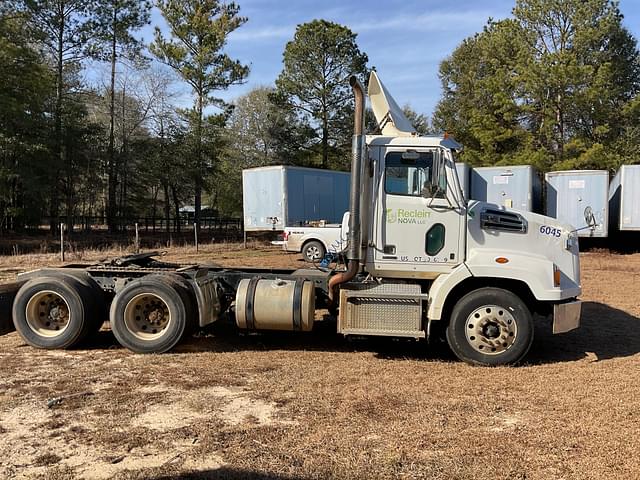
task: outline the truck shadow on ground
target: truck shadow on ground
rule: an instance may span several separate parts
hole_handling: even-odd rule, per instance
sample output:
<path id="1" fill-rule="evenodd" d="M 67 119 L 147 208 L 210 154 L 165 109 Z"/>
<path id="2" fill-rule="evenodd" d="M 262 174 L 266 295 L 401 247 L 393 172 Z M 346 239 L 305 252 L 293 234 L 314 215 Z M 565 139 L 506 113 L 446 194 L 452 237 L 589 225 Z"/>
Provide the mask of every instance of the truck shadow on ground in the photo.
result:
<path id="1" fill-rule="evenodd" d="M 640 319 L 624 311 L 599 302 L 584 302 L 582 309 L 581 326 L 577 329 L 563 334 L 553 335 L 550 327 L 536 329 L 536 337 L 526 360 L 526 364 L 539 364 L 574 361 L 589 357 L 596 361 L 632 356 L 640 353 Z"/>
<path id="2" fill-rule="evenodd" d="M 383 359 L 392 360 L 456 361 L 455 357 L 443 340 L 426 343 L 403 339 L 380 337 L 345 338 L 337 334 L 335 322 L 328 317 L 325 321 L 317 322 L 312 333 L 275 332 L 241 333 L 229 322 L 222 322 L 205 331 L 185 340 L 172 351 L 179 354 L 211 352 L 260 351 L 282 350 L 291 351 L 370 352 Z M 632 356 L 640 353 L 640 318 L 602 303 L 584 302 L 580 329 L 563 334 L 553 336 L 549 322 L 537 322 L 534 342 L 524 364 L 531 365 L 575 361 L 590 357 L 595 361 Z M 81 348 L 96 349 L 109 349 L 120 348 L 110 331 L 104 331 Z"/>
<path id="3" fill-rule="evenodd" d="M 223 467 L 213 470 L 188 473 L 184 473 L 173 475 L 165 475 L 153 478 L 156 480 L 194 480 L 198 479 L 225 480 L 288 480 L 301 480 L 306 477 L 283 475 L 274 473 L 262 472 L 251 470 L 240 469 L 231 467 Z"/>

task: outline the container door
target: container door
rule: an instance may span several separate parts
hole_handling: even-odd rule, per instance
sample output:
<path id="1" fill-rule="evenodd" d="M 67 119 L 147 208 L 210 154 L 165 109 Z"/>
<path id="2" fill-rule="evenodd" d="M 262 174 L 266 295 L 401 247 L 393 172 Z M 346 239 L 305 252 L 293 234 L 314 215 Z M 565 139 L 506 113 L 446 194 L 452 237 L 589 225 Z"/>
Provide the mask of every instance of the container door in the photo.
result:
<path id="1" fill-rule="evenodd" d="M 522 182 L 527 175 L 520 176 L 511 170 L 504 170 L 492 174 L 488 180 L 492 194 L 488 201 L 508 208 L 512 208 L 520 210 L 531 210 L 527 201 L 530 194 L 530 187 Z"/>
<path id="2" fill-rule="evenodd" d="M 316 220 L 326 220 L 329 224 L 335 216 L 333 205 L 333 198 L 334 194 L 333 187 L 333 183 L 330 177 L 326 175 L 318 175 L 318 195 L 319 209 Z"/>
<path id="3" fill-rule="evenodd" d="M 621 173 L 622 189 L 622 195 L 620 219 L 621 230 L 640 230 L 640 188 L 637 187 L 640 185 L 640 166 L 624 166 Z"/>
<path id="4" fill-rule="evenodd" d="M 319 193 L 318 176 L 310 174 L 305 174 L 303 178 L 304 192 L 304 221 L 314 221 L 319 219 L 319 207 L 320 209 Z"/>
<path id="5" fill-rule="evenodd" d="M 462 252 L 464 243 L 463 209 L 456 205 L 453 192 L 448 186 L 455 185 L 454 163 L 450 160 L 441 175 L 441 180 L 437 186 L 431 185 L 434 166 L 447 152 L 439 148 L 409 150 L 396 147 L 380 150 L 380 159 L 377 163 L 379 184 L 377 188 L 374 260 L 376 271 L 403 276 L 433 278 L 440 273 L 448 272 L 463 260 Z"/>
<path id="6" fill-rule="evenodd" d="M 586 237 L 593 236 L 606 236 L 608 219 L 608 172 L 602 172 L 602 174 L 579 174 L 550 176 L 547 191 L 547 214 L 578 229 L 578 235 Z M 588 207 L 592 210 L 597 225 L 594 230 L 586 228 L 585 211 Z"/>

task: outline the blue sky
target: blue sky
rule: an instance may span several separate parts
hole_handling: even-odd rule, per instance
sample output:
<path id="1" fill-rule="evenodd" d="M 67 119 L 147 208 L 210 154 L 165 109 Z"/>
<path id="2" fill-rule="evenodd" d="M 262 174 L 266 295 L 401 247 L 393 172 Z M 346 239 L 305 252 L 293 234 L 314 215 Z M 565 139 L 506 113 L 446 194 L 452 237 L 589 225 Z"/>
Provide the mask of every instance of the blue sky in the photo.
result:
<path id="1" fill-rule="evenodd" d="M 329 20 L 345 25 L 358 34 L 357 40 L 361 49 L 369 55 L 369 66 L 375 66 L 382 80 L 401 106 L 408 102 L 416 111 L 430 116 L 440 96 L 440 86 L 437 73 L 439 64 L 463 39 L 481 30 L 489 18 L 500 19 L 509 16 L 515 0 L 474 1 L 470 0 L 447 1 L 423 0 L 375 0 L 351 2 L 344 0 L 236 0 L 248 22 L 230 35 L 226 51 L 232 56 L 251 66 L 251 73 L 246 84 L 232 87 L 219 96 L 229 101 L 258 85 L 272 85 L 282 67 L 282 53 L 287 42 L 292 39 L 297 25 L 318 18 Z M 640 0 L 620 0 L 620 8 L 625 17 L 625 24 L 636 38 L 640 38 Z M 154 11 L 151 24 L 163 24 L 159 12 Z M 146 42 L 152 39 L 152 28 L 148 27 L 142 33 Z"/>

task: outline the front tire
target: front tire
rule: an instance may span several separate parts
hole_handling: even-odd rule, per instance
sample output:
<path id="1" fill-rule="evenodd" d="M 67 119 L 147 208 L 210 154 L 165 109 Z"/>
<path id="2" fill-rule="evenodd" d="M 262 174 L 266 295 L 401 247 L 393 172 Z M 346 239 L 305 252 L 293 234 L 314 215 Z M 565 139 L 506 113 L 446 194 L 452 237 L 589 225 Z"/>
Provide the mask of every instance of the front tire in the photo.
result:
<path id="1" fill-rule="evenodd" d="M 533 340 L 534 330 L 532 314 L 522 300 L 512 292 L 497 288 L 482 288 L 468 293 L 457 302 L 453 309 L 446 333 L 447 340 L 451 349 L 458 358 L 470 364 L 489 366 L 515 364 L 522 360 L 529 350 Z"/>

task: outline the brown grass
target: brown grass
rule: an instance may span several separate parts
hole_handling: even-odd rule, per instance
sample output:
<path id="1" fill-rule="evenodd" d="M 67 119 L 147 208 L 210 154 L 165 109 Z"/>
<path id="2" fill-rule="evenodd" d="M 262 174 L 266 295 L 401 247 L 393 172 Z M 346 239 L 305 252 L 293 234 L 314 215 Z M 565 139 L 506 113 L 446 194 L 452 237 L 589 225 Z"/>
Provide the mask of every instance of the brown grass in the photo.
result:
<path id="1" fill-rule="evenodd" d="M 515 368 L 476 368 L 455 361 L 446 348 L 386 339 L 347 341 L 332 333 L 332 324 L 321 325 L 312 335 L 261 334 L 239 335 L 222 325 L 179 346 L 173 354 L 136 356 L 118 347 L 108 331 L 81 349 L 62 352 L 39 351 L 25 346 L 15 333 L 0 338 L 0 463 L 0 477 L 160 479 L 179 478 L 406 478 L 459 479 L 476 478 L 565 479 L 640 478 L 640 434 L 640 304 L 640 255 L 621 256 L 600 253 L 583 255 L 584 316 L 582 329 L 556 337 L 541 325 L 526 364 Z M 173 261 L 210 261 L 228 265 L 255 264 L 295 268 L 302 263 L 267 246 L 248 252 L 236 245 L 212 246 L 197 254 L 189 249 L 172 250 L 167 257 Z M 50 410 L 46 405 L 48 399 L 91 390 L 91 396 L 73 398 Z M 52 468 L 41 457 L 45 451 L 60 458 Z"/>

